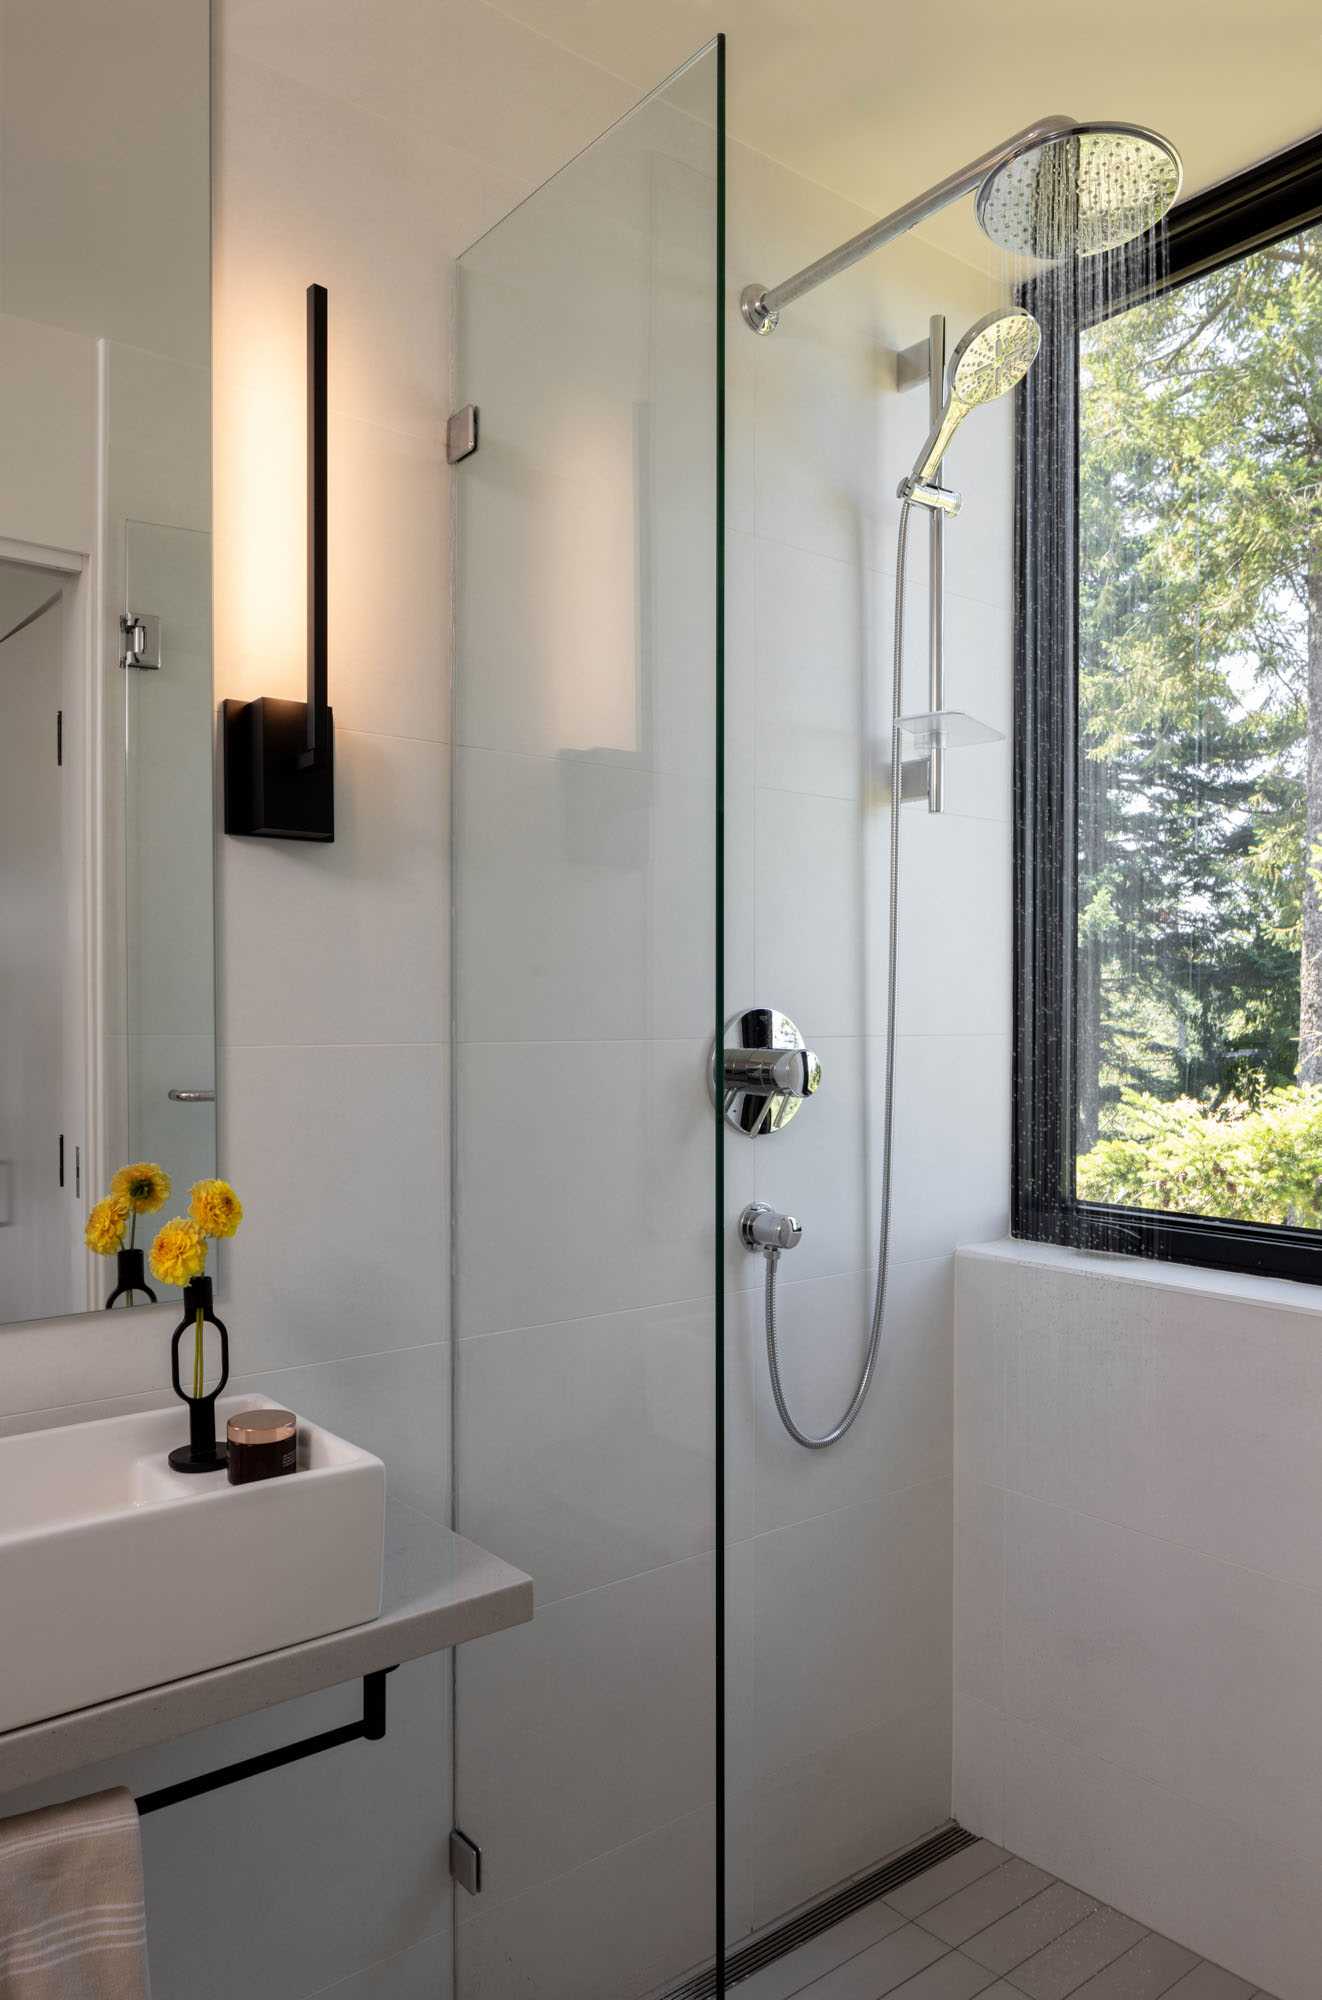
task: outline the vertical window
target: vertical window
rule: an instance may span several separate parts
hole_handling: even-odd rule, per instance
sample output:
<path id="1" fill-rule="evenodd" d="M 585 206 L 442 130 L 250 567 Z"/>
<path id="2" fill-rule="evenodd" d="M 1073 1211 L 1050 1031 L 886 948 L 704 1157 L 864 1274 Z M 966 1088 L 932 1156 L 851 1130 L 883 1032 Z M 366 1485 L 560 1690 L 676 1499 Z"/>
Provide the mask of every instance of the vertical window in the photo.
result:
<path id="1" fill-rule="evenodd" d="M 1126 300 L 1091 327 L 1044 327 L 1047 367 L 1026 386 L 1020 424 L 1019 506 L 1049 510 L 1057 531 L 1021 533 L 1017 838 L 1019 878 L 1016 1233 L 1322 1280 L 1322 149 L 1315 141 L 1175 211 L 1168 273 L 1154 295 Z M 1069 565 L 1068 589 L 1047 565 Z"/>

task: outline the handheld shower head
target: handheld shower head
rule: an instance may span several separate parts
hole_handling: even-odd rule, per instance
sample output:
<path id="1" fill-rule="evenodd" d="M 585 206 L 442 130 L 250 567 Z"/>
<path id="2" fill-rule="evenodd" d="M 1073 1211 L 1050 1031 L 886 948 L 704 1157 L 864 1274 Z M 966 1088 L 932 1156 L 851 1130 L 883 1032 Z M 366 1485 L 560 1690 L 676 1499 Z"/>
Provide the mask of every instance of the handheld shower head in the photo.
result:
<path id="1" fill-rule="evenodd" d="M 934 474 L 960 424 L 973 409 L 1010 391 L 1027 373 L 1038 353 L 1042 331 L 1032 314 L 1020 308 L 1005 308 L 988 314 L 967 331 L 953 351 L 948 370 L 948 389 L 945 405 L 914 466 L 913 473 L 901 488 L 925 485 Z"/>
<path id="2" fill-rule="evenodd" d="M 1182 162 L 1174 147 L 1160 135 L 1140 126 L 1112 122 L 1087 124 L 1021 145 L 987 175 L 978 190 L 974 212 L 988 238 L 1005 250 L 1054 262 L 1070 254 L 1086 257 L 1119 248 L 1154 228 L 1174 203 L 1182 183 Z"/>

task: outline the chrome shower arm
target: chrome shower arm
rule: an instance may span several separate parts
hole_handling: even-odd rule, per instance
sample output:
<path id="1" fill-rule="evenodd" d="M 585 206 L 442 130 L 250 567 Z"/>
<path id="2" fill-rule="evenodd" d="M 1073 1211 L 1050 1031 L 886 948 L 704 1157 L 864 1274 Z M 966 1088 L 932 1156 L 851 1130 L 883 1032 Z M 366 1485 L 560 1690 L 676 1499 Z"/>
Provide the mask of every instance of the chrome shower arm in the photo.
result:
<path id="1" fill-rule="evenodd" d="M 745 288 L 740 298 L 744 318 L 755 333 L 772 332 L 783 308 L 979 187 L 989 174 L 1024 149 L 1077 130 L 1077 121 L 1060 114 L 1040 119 L 861 232 L 770 290 L 754 284 Z"/>

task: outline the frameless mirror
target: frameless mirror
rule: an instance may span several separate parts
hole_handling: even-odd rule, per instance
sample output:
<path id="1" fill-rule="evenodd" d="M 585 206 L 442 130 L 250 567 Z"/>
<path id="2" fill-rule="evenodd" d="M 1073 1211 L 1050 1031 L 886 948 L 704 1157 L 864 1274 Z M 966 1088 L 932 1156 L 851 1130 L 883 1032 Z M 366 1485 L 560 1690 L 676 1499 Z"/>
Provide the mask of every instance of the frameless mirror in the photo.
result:
<path id="1" fill-rule="evenodd" d="M 4 0 L 0 10 L 0 984 L 0 1321 L 29 1320 L 99 1308 L 116 1284 L 116 1258 L 92 1255 L 83 1242 L 87 1214 L 120 1164 L 150 1159 L 169 1174 L 183 1204 L 192 1181 L 216 1172 L 211 689 L 209 0 Z M 137 1245 L 143 1248 L 174 1205 L 136 1218 Z"/>

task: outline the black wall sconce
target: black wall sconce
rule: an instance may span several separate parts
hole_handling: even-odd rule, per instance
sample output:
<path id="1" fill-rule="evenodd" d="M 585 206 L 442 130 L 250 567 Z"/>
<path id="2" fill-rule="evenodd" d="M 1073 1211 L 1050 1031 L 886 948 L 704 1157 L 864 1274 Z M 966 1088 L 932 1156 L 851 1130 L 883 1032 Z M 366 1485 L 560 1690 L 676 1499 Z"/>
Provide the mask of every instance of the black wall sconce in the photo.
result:
<path id="1" fill-rule="evenodd" d="M 263 697 L 245 703 L 228 699 L 222 703 L 225 831 L 229 834 L 321 842 L 334 840 L 334 784 L 333 717 L 328 701 L 327 666 L 328 618 L 327 465 L 327 291 L 315 283 L 307 289 L 307 694 L 305 702 Z"/>

